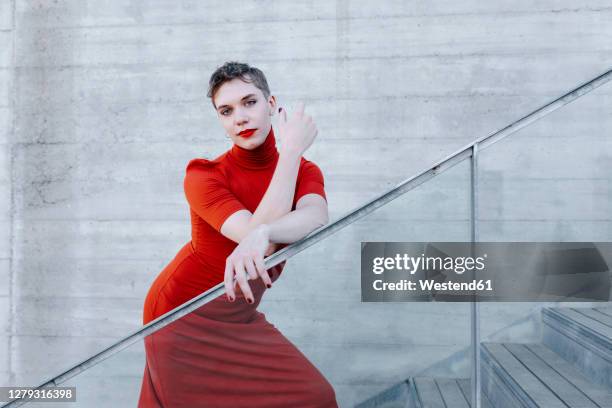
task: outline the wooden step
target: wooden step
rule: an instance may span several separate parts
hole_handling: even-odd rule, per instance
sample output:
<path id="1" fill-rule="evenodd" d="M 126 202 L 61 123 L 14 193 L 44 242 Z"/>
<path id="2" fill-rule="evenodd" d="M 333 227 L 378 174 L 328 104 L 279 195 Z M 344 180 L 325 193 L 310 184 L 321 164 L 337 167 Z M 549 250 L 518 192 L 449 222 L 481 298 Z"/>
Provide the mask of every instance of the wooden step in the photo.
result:
<path id="1" fill-rule="evenodd" d="M 412 394 L 415 408 L 470 408 L 471 391 L 470 390 L 470 379 L 441 378 L 421 377 L 416 377 L 411 380 Z M 484 408 L 493 408 L 487 398 L 484 395 L 481 400 L 481 406 Z"/>
<path id="2" fill-rule="evenodd" d="M 471 385 L 470 380 L 471 379 L 468 378 L 464 379 L 459 379 L 458 381 L 463 392 L 467 400 L 469 401 L 471 397 Z M 490 402 L 486 395 L 482 394 L 481 397 L 481 407 L 484 408 L 494 408 L 492 404 Z M 472 406 L 470 403 L 470 407 Z"/>
<path id="3" fill-rule="evenodd" d="M 612 307 L 602 307 L 600 308 L 542 308 L 543 332 L 542 343 L 576 366 L 584 374 L 594 382 L 612 389 Z"/>
<path id="4" fill-rule="evenodd" d="M 407 380 L 393 386 L 357 405 L 353 408 L 414 408 L 409 381 Z"/>
<path id="5" fill-rule="evenodd" d="M 483 390 L 495 408 L 516 407 L 573 408 L 612 408 L 612 393 L 610 389 L 593 383 L 574 367 L 554 352 L 540 344 L 496 343 L 482 343 L 482 368 Z"/>
<path id="6" fill-rule="evenodd" d="M 390 388 L 367 400 L 354 407 L 357 408 L 472 408 L 469 402 L 471 393 L 470 388 L 470 379 L 464 378 L 457 379 L 453 378 L 443 378 L 415 377 Z M 488 399 L 483 394 L 481 402 L 481 408 L 493 408 Z"/>

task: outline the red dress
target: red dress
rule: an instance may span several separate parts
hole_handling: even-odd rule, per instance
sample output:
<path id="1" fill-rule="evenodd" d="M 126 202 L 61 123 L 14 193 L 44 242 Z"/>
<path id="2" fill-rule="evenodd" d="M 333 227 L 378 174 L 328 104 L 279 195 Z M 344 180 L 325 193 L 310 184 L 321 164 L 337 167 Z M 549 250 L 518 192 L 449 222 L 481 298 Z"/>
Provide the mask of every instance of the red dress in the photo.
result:
<path id="1" fill-rule="evenodd" d="M 256 302 L 249 305 L 239 290 L 234 303 L 227 301 L 224 293 L 198 309 L 145 338 L 146 363 L 138 408 L 178 408 L 195 407 L 218 408 L 260 407 L 265 408 L 306 407 L 335 408 L 337 404 L 333 388 L 315 366 L 256 309 L 267 289 L 261 279 L 248 280 Z M 143 323 L 146 324 L 223 281 L 225 261 L 237 244 L 220 233 L 221 224 L 232 214 L 243 208 L 254 213 L 271 180 L 279 156 L 272 127 L 264 143 L 253 150 L 244 149 L 236 145 L 214 160 L 192 159 L 187 166 L 183 187 L 190 207 L 192 238 L 157 277 L 148 292 L 144 306 Z M 326 198 L 322 173 L 314 163 L 302 158 L 298 172 L 292 210 L 303 195 L 314 192 Z M 284 263 L 267 270 L 274 282 L 284 267 Z"/>

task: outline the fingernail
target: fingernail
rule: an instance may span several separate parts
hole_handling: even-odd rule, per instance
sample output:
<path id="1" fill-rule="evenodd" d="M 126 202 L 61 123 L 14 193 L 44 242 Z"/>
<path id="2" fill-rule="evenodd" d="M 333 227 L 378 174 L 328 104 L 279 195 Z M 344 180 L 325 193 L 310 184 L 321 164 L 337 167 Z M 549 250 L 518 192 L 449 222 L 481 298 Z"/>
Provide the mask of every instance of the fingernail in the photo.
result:
<path id="1" fill-rule="evenodd" d="M 271 288 L 272 285 L 270 284 L 266 284 L 267 288 Z"/>
<path id="2" fill-rule="evenodd" d="M 279 111 L 279 114 L 282 110 L 283 109 L 279 107 L 278 113 Z"/>
<path id="3" fill-rule="evenodd" d="M 249 298 L 247 298 L 247 302 L 250 304 L 254 303 L 253 302 L 253 300 Z"/>

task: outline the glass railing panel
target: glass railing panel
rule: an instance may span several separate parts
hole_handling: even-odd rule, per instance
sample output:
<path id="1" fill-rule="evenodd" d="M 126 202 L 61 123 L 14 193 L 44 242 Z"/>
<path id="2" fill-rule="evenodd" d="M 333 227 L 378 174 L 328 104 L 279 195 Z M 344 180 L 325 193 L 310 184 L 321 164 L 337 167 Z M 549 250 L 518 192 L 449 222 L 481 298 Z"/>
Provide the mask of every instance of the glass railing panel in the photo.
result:
<path id="1" fill-rule="evenodd" d="M 479 158 L 479 206 L 478 221 L 480 241 L 513 242 L 545 242 L 582 243 L 564 247 L 573 250 L 574 269 L 563 271 L 556 267 L 555 274 L 563 273 L 577 293 L 581 293 L 578 287 L 594 288 L 608 296 L 611 288 L 609 272 L 588 270 L 588 264 L 612 265 L 609 245 L 591 246 L 590 242 L 611 242 L 612 238 L 612 145 L 610 138 L 612 127 L 612 86 L 608 83 L 545 117 L 481 152 Z M 611 302 L 543 301 L 534 300 L 530 302 L 480 302 L 480 319 L 481 337 L 484 342 L 542 344 L 551 329 L 543 320 L 543 309 L 551 307 L 574 308 L 588 308 L 611 307 Z M 552 261 L 542 245 L 533 244 L 533 264 Z M 528 278 L 521 275 L 525 270 L 517 270 L 514 278 L 519 284 Z M 544 290 L 542 296 L 551 295 Z"/>
<path id="2" fill-rule="evenodd" d="M 251 281 L 251 287 L 263 297 L 256 309 L 240 298 L 233 304 L 227 303 L 223 295 L 82 373 L 63 384 L 77 388 L 77 401 L 65 404 L 70 407 L 112 406 L 117 407 L 135 407 L 140 397 L 146 360 L 151 372 L 151 383 L 166 401 L 190 405 L 208 391 L 240 401 L 250 398 L 279 398 L 288 404 L 310 398 L 319 399 L 327 397 L 332 387 L 339 406 L 353 406 L 414 376 L 431 377 L 470 378 L 470 303 L 420 301 L 362 302 L 360 258 L 362 242 L 401 242 L 466 241 L 470 239 L 469 220 L 470 197 L 469 193 L 470 167 L 467 161 L 455 166 L 426 183 L 369 214 L 325 240 L 306 249 L 289 260 L 271 289 L 264 291 L 261 280 Z M 381 192 L 373 181 L 372 197 Z M 331 207 L 335 196 L 329 195 Z"/>
<path id="3" fill-rule="evenodd" d="M 59 387 L 73 387 L 76 392 L 76 400 L 70 402 L 66 401 L 48 402 L 28 402 L 23 406 L 43 408 L 52 406 L 60 408 L 81 407 L 137 407 L 139 402 L 139 392 L 144 377 L 145 357 L 144 340 L 139 340 L 116 354 L 59 385 Z M 72 368 L 67 360 L 61 367 Z"/>
<path id="4" fill-rule="evenodd" d="M 333 384 L 339 398 L 340 406 L 353 406 L 412 376 L 424 376 L 469 377 L 469 303 L 400 302 L 378 303 L 361 301 L 360 248 L 362 242 L 401 242 L 464 241 L 470 239 L 469 222 L 469 164 L 464 162 L 441 174 L 340 231 L 326 241 L 307 249 L 289 261 L 299 269 L 289 272 L 277 289 L 270 292 L 267 303 L 262 304 L 268 317 L 319 366 Z M 372 197 L 378 189 L 373 181 Z"/>

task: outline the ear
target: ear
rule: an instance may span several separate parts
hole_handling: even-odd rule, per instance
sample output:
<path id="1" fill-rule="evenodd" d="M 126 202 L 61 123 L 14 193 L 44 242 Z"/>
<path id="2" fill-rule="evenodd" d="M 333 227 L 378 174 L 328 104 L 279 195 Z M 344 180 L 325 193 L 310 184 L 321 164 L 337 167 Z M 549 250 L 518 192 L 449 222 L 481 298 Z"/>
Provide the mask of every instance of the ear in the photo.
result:
<path id="1" fill-rule="evenodd" d="M 271 94 L 268 98 L 268 103 L 270 107 L 270 114 L 268 115 L 272 116 L 275 114 L 276 108 L 276 98 L 272 95 Z"/>

